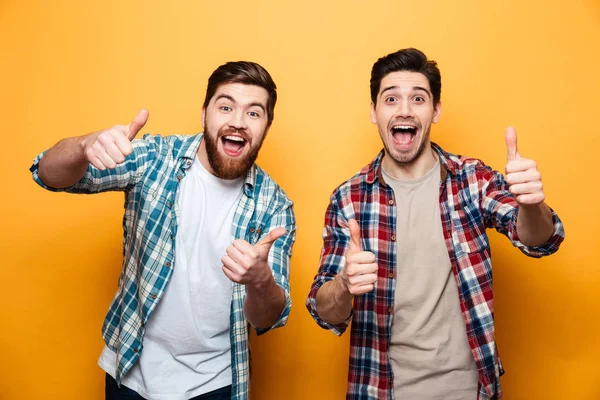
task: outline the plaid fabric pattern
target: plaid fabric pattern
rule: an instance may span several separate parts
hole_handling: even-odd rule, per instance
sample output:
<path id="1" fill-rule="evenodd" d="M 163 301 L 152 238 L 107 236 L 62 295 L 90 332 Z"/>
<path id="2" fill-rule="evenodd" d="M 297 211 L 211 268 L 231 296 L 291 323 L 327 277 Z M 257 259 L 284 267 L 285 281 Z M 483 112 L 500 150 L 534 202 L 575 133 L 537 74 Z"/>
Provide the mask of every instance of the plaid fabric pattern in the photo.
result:
<path id="1" fill-rule="evenodd" d="M 105 342 L 117 355 L 117 382 L 121 379 L 137 361 L 142 350 L 146 323 L 162 297 L 176 264 L 174 246 L 178 228 L 176 211 L 174 206 L 179 182 L 184 177 L 196 154 L 203 135 L 189 136 L 177 135 L 173 136 L 145 135 L 143 139 L 133 141 L 133 152 L 115 169 L 102 171 L 90 165 L 83 178 L 74 186 L 59 190 L 46 186 L 38 177 L 38 164 L 45 153 L 38 155 L 30 169 L 34 180 L 48 190 L 87 194 L 119 190 L 125 192 L 125 211 L 123 221 L 123 265 L 117 292 L 104 321 L 102 331 Z M 283 225 L 288 231 L 273 244 L 268 259 L 276 282 L 285 292 L 286 301 L 284 309 L 275 324 L 269 329 L 257 330 L 257 335 L 286 324 L 291 306 L 289 279 L 290 258 L 296 232 L 293 204 L 278 185 L 258 166 L 254 165 L 247 174 L 243 188 L 244 193 L 236 209 L 232 231 L 233 236 L 255 244 L 272 229 Z M 249 395 L 250 365 L 248 326 L 243 310 L 245 286 L 234 283 L 231 304 L 230 330 L 232 365 L 232 399 L 247 399 Z"/>
<path id="2" fill-rule="evenodd" d="M 396 265 L 396 204 L 393 191 L 384 181 L 381 174 L 382 151 L 372 162 L 334 191 L 326 212 L 320 267 L 310 290 L 306 305 L 312 316 L 319 325 L 339 335 L 343 334 L 352 319 L 347 394 L 347 399 L 373 400 L 393 399 L 393 375 L 388 354 L 394 308 Z M 554 233 L 547 243 L 536 247 L 529 247 L 520 242 L 516 229 L 518 207 L 502 175 L 483 164 L 480 160 L 452 155 L 432 142 L 432 147 L 437 153 L 443 166 L 439 197 L 442 227 L 454 275 L 457 283 L 460 303 L 470 347 L 479 372 L 479 400 L 497 399 L 502 396 L 499 378 L 503 372 L 495 341 L 491 254 L 486 229 L 493 228 L 505 235 L 525 254 L 532 257 L 540 257 L 554 253 L 564 238 L 564 230 L 561 221 L 553 210 Z M 347 223 L 352 217 L 359 222 L 363 249 L 374 253 L 378 263 L 378 279 L 372 292 L 354 297 L 352 316 L 345 323 L 334 326 L 322 320 L 316 312 L 316 294 L 324 283 L 333 279 L 345 264 L 345 253 L 349 245 L 350 234 Z"/>

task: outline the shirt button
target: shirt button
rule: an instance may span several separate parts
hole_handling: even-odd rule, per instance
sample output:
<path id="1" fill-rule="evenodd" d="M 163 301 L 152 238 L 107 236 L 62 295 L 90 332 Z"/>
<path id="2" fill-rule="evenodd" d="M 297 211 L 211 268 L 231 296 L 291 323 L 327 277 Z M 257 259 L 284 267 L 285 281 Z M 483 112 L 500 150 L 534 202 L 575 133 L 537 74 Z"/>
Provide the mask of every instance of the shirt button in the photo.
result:
<path id="1" fill-rule="evenodd" d="M 134 353 L 138 353 L 138 348 L 134 348 L 133 351 Z"/>
<path id="2" fill-rule="evenodd" d="M 250 228 L 250 232 L 253 233 L 255 232 L 255 229 L 254 228 Z"/>
<path id="3" fill-rule="evenodd" d="M 170 209 L 172 206 L 172 202 L 170 201 L 168 201 L 167 204 Z"/>
<path id="4" fill-rule="evenodd" d="M 157 297 L 157 295 L 155 294 L 153 294 L 151 295 L 152 299 L 156 299 Z"/>
<path id="5" fill-rule="evenodd" d="M 388 276 L 390 279 L 394 278 L 394 273 L 392 272 L 391 271 L 388 275 Z"/>
<path id="6" fill-rule="evenodd" d="M 391 238 L 392 241 L 395 241 L 396 240 L 396 236 L 394 235 L 392 235 Z"/>
<path id="7" fill-rule="evenodd" d="M 172 266 L 171 265 L 171 262 L 166 262 L 165 266 L 166 265 L 168 267 Z"/>
<path id="8" fill-rule="evenodd" d="M 169 236 L 170 236 L 170 239 L 173 239 L 173 235 L 171 232 Z"/>
<path id="9" fill-rule="evenodd" d="M 256 230 L 256 233 L 259 234 L 261 233 L 261 229 L 260 228 Z"/>
<path id="10" fill-rule="evenodd" d="M 393 312 L 393 307 L 388 307 L 388 312 L 391 313 Z"/>
<path id="11" fill-rule="evenodd" d="M 389 205 L 393 205 L 394 204 L 394 200 L 392 199 L 389 200 Z"/>
<path id="12" fill-rule="evenodd" d="M 187 166 L 191 165 L 192 161 L 187 160 L 189 161 L 186 162 L 186 165 L 189 165 Z"/>
<path id="13" fill-rule="evenodd" d="M 177 179 L 180 181 L 183 177 L 184 176 L 178 175 L 177 174 Z"/>

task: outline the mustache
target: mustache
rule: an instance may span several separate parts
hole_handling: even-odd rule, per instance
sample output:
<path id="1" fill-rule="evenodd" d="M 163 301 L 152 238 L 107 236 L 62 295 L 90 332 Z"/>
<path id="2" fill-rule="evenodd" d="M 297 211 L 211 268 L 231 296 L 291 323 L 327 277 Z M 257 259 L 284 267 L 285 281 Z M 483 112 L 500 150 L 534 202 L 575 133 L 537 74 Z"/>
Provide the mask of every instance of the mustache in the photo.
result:
<path id="1" fill-rule="evenodd" d="M 422 127 L 421 123 L 417 120 L 410 118 L 398 118 L 391 120 L 389 124 L 388 125 L 388 129 L 396 125 L 408 124 L 413 125 L 418 129 L 420 130 Z"/>
<path id="2" fill-rule="evenodd" d="M 220 130 L 219 130 L 217 139 L 218 138 L 229 135 L 236 134 L 240 136 L 248 142 L 251 142 L 251 137 L 248 132 L 244 129 L 232 128 L 224 128 Z"/>

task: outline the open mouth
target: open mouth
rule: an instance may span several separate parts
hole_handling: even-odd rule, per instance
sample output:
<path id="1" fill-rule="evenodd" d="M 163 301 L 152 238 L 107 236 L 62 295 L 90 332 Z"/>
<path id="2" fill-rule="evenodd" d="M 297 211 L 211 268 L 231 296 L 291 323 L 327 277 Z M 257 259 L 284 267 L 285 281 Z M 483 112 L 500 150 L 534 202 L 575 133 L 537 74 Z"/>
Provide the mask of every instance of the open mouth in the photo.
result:
<path id="1" fill-rule="evenodd" d="M 234 135 L 225 135 L 220 138 L 222 144 L 223 150 L 225 154 L 231 157 L 236 157 L 240 155 L 243 151 L 247 143 L 247 140 L 240 136 Z"/>
<path id="2" fill-rule="evenodd" d="M 408 146 L 412 144 L 416 136 L 418 130 L 416 126 L 404 124 L 399 124 L 392 126 L 391 131 L 392 136 L 395 142 L 399 145 L 404 146 Z"/>

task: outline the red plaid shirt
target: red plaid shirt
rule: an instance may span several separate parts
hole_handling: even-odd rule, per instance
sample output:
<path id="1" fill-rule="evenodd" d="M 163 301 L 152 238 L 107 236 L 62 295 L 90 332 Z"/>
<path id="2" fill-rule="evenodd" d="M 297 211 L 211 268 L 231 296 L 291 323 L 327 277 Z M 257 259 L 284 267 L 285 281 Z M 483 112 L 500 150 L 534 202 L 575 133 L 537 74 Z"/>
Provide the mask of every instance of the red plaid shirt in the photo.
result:
<path id="1" fill-rule="evenodd" d="M 393 191 L 384 181 L 381 175 L 382 151 L 372 162 L 334 191 L 325 216 L 324 241 L 319 268 L 306 303 L 308 310 L 319 325 L 341 336 L 352 319 L 351 331 L 347 399 L 373 400 L 393 399 L 393 374 L 388 353 L 393 315 L 396 268 L 396 204 Z M 520 242 L 516 230 L 518 207 L 503 176 L 478 160 L 445 153 L 437 144 L 431 144 L 439 156 L 442 167 L 439 199 L 443 231 L 458 290 L 461 309 L 471 350 L 479 372 L 479 400 L 497 399 L 502 396 L 499 378 L 503 372 L 495 340 L 491 253 L 486 228 L 493 228 L 505 235 L 525 254 L 532 257 L 540 257 L 554 253 L 564 238 L 563 224 L 553 211 L 554 233 L 547 243 L 534 247 L 529 247 Z M 316 295 L 322 285 L 336 276 L 344 264 L 350 236 L 347 221 L 353 218 L 360 223 L 362 248 L 375 254 L 379 266 L 377 284 L 372 292 L 355 297 L 352 316 L 345 323 L 333 326 L 322 320 L 316 312 Z"/>

